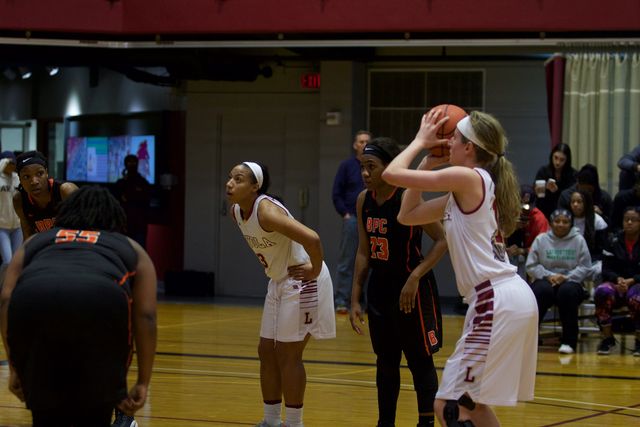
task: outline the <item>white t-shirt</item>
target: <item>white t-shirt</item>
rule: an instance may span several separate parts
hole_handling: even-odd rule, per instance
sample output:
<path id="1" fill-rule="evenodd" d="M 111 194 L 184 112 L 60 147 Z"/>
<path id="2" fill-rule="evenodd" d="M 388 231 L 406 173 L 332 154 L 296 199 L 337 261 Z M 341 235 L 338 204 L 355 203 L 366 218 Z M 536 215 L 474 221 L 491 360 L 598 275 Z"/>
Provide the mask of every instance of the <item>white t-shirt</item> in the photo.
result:
<path id="1" fill-rule="evenodd" d="M 608 226 L 606 222 L 598 213 L 594 213 L 594 227 L 596 231 L 605 230 Z M 580 234 L 584 235 L 585 225 L 585 217 L 580 218 L 574 217 L 573 225 L 580 231 Z"/>

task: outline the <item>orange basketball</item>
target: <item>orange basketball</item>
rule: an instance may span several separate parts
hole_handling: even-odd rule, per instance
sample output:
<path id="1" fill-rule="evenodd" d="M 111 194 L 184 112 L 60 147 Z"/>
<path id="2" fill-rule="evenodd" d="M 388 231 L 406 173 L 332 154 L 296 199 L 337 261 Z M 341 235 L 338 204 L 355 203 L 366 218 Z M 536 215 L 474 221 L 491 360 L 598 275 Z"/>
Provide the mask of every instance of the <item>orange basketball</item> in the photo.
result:
<path id="1" fill-rule="evenodd" d="M 429 150 L 429 154 L 433 156 L 434 157 L 442 157 L 449 156 L 449 149 L 448 145 L 444 144 L 439 146 L 433 147 Z"/>
<path id="2" fill-rule="evenodd" d="M 466 111 L 460 107 L 452 104 L 442 104 L 432 108 L 430 111 L 435 110 L 440 110 L 441 112 L 439 119 L 448 115 L 449 119 L 437 130 L 436 136 L 440 139 L 448 139 L 453 136 L 458 122 L 467 115 Z"/>

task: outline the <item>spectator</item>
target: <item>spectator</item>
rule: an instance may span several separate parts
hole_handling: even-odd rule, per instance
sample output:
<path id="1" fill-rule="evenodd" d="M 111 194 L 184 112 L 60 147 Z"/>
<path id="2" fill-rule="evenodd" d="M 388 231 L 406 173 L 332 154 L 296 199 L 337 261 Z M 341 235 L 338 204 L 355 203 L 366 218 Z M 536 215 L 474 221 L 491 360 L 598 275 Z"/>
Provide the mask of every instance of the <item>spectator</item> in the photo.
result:
<path id="1" fill-rule="evenodd" d="M 542 322 L 549 308 L 554 304 L 558 306 L 562 328 L 561 345 L 557 351 L 566 354 L 574 353 L 577 346 L 578 332 L 578 308 L 585 296 L 582 281 L 588 276 L 591 263 L 589 252 L 585 240 L 576 228 L 572 227 L 572 215 L 568 210 L 558 209 L 551 214 L 551 229 L 547 233 L 541 234 L 534 240 L 526 262 L 526 272 L 533 278 L 532 288 L 537 300 L 539 313 L 539 322 Z"/>
<path id="2" fill-rule="evenodd" d="M 576 171 L 572 166 L 572 160 L 570 147 L 566 144 L 559 142 L 551 151 L 548 165 L 542 166 L 535 175 L 535 181 L 542 180 L 546 182 L 545 192 L 545 196 L 538 199 L 537 206 L 544 214 L 548 219 L 552 212 L 556 209 L 560 195 L 564 190 L 576 183 Z"/>
<path id="3" fill-rule="evenodd" d="M 20 220 L 13 207 L 13 196 L 18 192 L 19 180 L 16 170 L 16 158 L 13 152 L 9 151 L 5 151 L 0 154 L 0 250 L 3 264 L 7 265 L 21 244 L 23 239 L 20 224 Z"/>
<path id="4" fill-rule="evenodd" d="M 622 156 L 619 160 L 617 164 L 620 170 L 619 177 L 619 191 L 631 189 L 639 176 L 640 176 L 640 145 L 638 145 L 630 152 Z M 616 222 L 616 228 L 618 225 Z"/>
<path id="5" fill-rule="evenodd" d="M 622 229 L 612 239 L 605 253 L 602 265 L 602 283 L 595 290 L 594 297 L 596 308 L 596 315 L 603 337 L 596 353 L 603 355 L 609 354 L 616 342 L 613 336 L 612 325 L 612 313 L 613 309 L 625 306 L 629 308 L 636 332 L 635 347 L 633 353 L 636 357 L 640 356 L 640 212 L 640 207 L 629 207 L 624 210 Z"/>
<path id="6" fill-rule="evenodd" d="M 529 185 L 523 184 L 520 189 L 522 208 L 517 227 L 513 234 L 507 240 L 507 250 L 511 263 L 519 267 L 519 273 L 523 277 L 525 277 L 524 271 L 520 271 L 524 269 L 524 263 L 533 241 L 539 234 L 547 232 L 549 228 L 549 224 L 546 217 L 536 206 L 536 196 L 533 187 Z"/>
<path id="7" fill-rule="evenodd" d="M 573 224 L 584 237 L 588 247 L 591 258 L 592 264 L 591 272 L 589 278 L 596 280 L 600 276 L 601 268 L 602 252 L 606 243 L 608 225 L 600 215 L 595 212 L 591 196 L 588 192 L 577 190 L 571 196 L 571 212 L 573 216 Z"/>
<path id="8" fill-rule="evenodd" d="M 125 168 L 123 172 L 123 177 L 116 182 L 116 192 L 119 200 L 126 214 L 127 220 L 126 234 L 140 244 L 143 248 L 146 247 L 146 241 L 150 199 L 151 197 L 151 187 L 149 183 L 138 171 L 138 158 L 134 155 L 129 154 L 124 158 Z"/>
<path id="9" fill-rule="evenodd" d="M 356 201 L 359 194 L 364 188 L 360 167 L 363 150 L 366 144 L 370 142 L 371 136 L 370 132 L 361 130 L 356 133 L 352 146 L 354 155 L 340 164 L 334 180 L 332 196 L 335 209 L 342 218 L 342 228 L 338 259 L 334 301 L 337 314 L 347 314 L 350 306 L 354 264 L 358 245 L 358 234 L 356 212 Z"/>
<path id="10" fill-rule="evenodd" d="M 632 188 L 624 190 L 620 190 L 615 196 L 613 202 L 613 206 L 610 227 L 610 231 L 620 231 L 622 226 L 623 213 L 627 207 L 634 206 L 640 206 L 640 179 L 635 182 Z"/>
<path id="11" fill-rule="evenodd" d="M 594 211 L 600 215 L 608 225 L 610 221 L 613 205 L 611 195 L 600 187 L 598 170 L 593 164 L 585 164 L 580 170 L 577 175 L 577 183 L 568 188 L 561 193 L 557 208 L 570 211 L 570 205 L 571 195 L 577 190 L 583 190 L 591 194 L 594 206 Z"/>

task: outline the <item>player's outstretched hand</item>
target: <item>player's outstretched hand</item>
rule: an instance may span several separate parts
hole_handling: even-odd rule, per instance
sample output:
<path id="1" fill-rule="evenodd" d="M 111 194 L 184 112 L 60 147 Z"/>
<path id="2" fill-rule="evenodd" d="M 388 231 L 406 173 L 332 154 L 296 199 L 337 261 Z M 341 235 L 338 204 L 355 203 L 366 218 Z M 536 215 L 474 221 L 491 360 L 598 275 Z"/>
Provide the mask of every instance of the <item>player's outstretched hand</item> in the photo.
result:
<path id="1" fill-rule="evenodd" d="M 350 319 L 351 325 L 353 329 L 357 334 L 362 335 L 364 334 L 362 327 L 365 323 L 364 318 L 364 314 L 362 310 L 361 305 L 352 301 L 352 303 L 349 317 Z"/>
<path id="2" fill-rule="evenodd" d="M 135 412 L 143 407 L 146 401 L 147 395 L 147 386 L 143 384 L 138 383 L 133 386 L 129 392 L 128 396 L 119 403 L 117 408 L 129 416 L 133 416 Z"/>

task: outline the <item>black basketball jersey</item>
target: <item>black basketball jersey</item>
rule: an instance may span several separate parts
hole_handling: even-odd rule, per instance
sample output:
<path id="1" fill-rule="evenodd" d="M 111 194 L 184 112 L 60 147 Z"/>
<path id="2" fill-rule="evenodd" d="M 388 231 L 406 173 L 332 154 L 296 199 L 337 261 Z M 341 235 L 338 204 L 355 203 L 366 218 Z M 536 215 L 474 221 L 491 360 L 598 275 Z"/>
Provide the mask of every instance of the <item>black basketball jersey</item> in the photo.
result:
<path id="1" fill-rule="evenodd" d="M 379 207 L 372 192 L 367 191 L 362 209 L 362 220 L 367 234 L 370 247 L 370 256 L 369 265 L 371 269 L 367 290 L 367 302 L 370 315 L 383 316 L 387 323 L 415 328 L 425 351 L 429 355 L 436 353 L 442 344 L 442 321 L 437 286 L 433 272 L 429 271 L 420 280 L 417 292 L 415 309 L 408 315 L 399 310 L 399 295 L 411 272 L 423 259 L 421 251 L 422 227 L 401 225 L 396 219 L 400 208 L 403 190 L 399 188 Z"/>
<path id="2" fill-rule="evenodd" d="M 60 182 L 49 178 L 48 182 L 51 195 L 51 200 L 44 209 L 39 208 L 25 190 L 20 187 L 20 191 L 24 216 L 35 232 L 42 232 L 52 228 L 62 199 L 60 188 L 62 182 Z"/>
<path id="3" fill-rule="evenodd" d="M 373 275 L 377 271 L 381 273 L 392 272 L 406 277 L 422 260 L 421 247 L 422 231 L 420 227 L 402 225 L 396 220 L 400 207 L 403 190 L 398 187 L 382 205 L 378 206 L 372 191 L 367 191 L 362 209 L 362 221 L 367 234 L 370 251 L 370 267 L 374 270 Z"/>
<path id="4" fill-rule="evenodd" d="M 93 280 L 110 280 L 131 295 L 130 278 L 134 275 L 137 262 L 137 254 L 129 242 L 127 237 L 118 233 L 102 231 L 72 230 L 57 227 L 37 234 L 26 244 L 23 270 L 20 280 L 39 278 L 46 279 L 50 281 L 63 280 L 69 275 L 86 280 L 88 284 Z"/>

